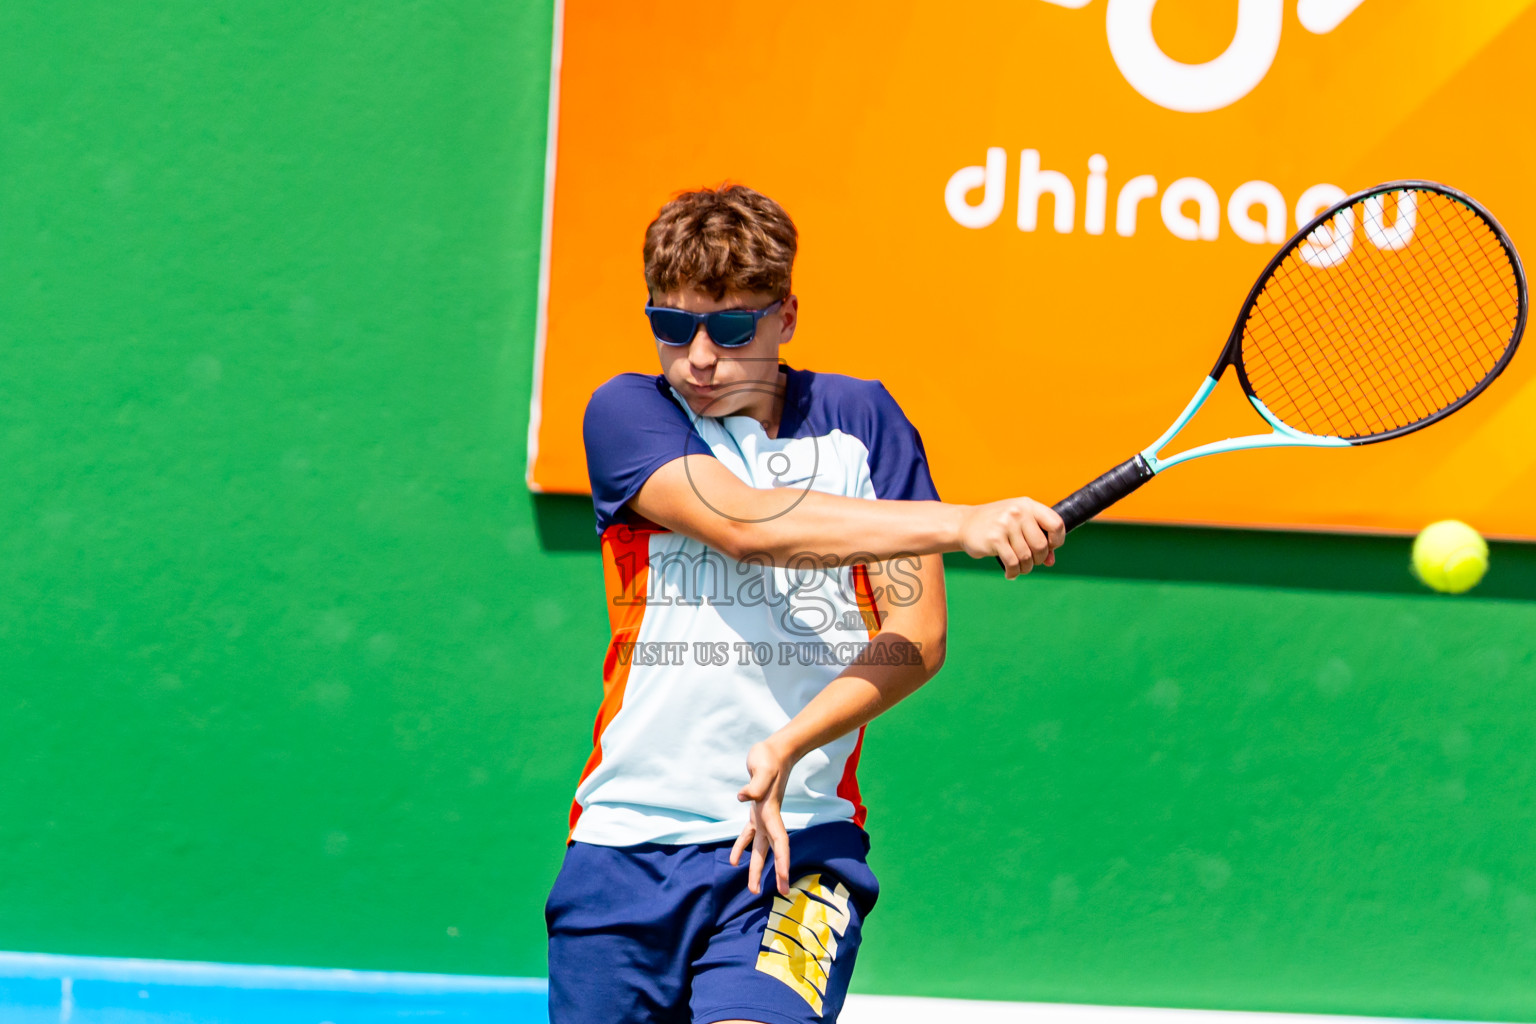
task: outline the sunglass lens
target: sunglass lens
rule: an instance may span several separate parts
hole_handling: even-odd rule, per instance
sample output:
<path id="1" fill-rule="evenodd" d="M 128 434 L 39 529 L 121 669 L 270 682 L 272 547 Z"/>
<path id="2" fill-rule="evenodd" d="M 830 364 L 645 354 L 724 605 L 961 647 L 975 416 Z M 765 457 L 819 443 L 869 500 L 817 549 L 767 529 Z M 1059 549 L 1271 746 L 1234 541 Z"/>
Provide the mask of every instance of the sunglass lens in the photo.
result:
<path id="1" fill-rule="evenodd" d="M 665 343 L 673 345 L 685 345 L 690 344 L 696 330 L 695 320 L 686 312 L 670 309 L 652 309 L 649 314 L 653 332 L 657 338 Z"/>
<path id="2" fill-rule="evenodd" d="M 724 311 L 711 314 L 707 322 L 707 329 L 711 338 L 715 344 L 725 347 L 733 347 L 745 344 L 754 338 L 757 322 L 750 312 L 732 311 Z"/>

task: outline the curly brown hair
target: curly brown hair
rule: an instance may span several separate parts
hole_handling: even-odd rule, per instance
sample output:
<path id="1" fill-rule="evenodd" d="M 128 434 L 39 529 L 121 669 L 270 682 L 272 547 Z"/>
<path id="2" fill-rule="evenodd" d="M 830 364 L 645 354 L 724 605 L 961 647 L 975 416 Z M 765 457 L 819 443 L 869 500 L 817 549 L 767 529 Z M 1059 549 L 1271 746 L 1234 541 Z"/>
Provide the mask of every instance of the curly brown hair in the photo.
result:
<path id="1" fill-rule="evenodd" d="M 645 277 L 651 297 L 695 287 L 719 299 L 728 292 L 767 293 L 783 299 L 790 294 L 792 268 L 797 249 L 797 231 L 790 217 L 777 202 L 746 186 L 727 182 L 721 186 L 680 193 L 663 206 L 647 229 L 643 248 Z"/>

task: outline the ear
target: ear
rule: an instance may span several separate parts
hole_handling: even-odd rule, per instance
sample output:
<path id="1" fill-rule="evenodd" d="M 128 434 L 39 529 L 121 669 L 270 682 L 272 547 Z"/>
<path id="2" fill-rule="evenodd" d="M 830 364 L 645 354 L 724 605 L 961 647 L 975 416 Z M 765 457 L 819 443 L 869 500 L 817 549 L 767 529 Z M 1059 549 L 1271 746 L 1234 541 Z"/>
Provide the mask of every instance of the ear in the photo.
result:
<path id="1" fill-rule="evenodd" d="M 781 323 L 781 335 L 780 344 L 788 343 L 792 339 L 798 320 L 798 297 L 792 293 L 784 301 L 778 313 Z"/>

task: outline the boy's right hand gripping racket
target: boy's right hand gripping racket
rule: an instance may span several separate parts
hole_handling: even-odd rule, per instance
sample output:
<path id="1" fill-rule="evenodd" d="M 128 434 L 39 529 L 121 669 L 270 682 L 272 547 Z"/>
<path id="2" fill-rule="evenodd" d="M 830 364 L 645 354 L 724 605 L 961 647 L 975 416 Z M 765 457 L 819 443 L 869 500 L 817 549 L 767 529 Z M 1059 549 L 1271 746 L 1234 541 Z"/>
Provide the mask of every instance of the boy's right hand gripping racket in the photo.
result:
<path id="1" fill-rule="evenodd" d="M 1170 467 L 1206 455 L 1246 449 L 1283 446 L 1346 447 L 1393 439 L 1441 420 L 1477 396 L 1509 364 L 1522 334 L 1527 315 L 1527 288 L 1519 257 L 1505 232 L 1483 206 L 1452 188 L 1428 181 L 1397 181 L 1348 196 L 1304 226 L 1275 256 L 1250 292 L 1217 363 L 1184 411 L 1154 444 L 1053 506 L 1071 531 Z M 1199 410 L 1227 368 L 1234 367 L 1247 398 L 1273 432 L 1213 442 L 1165 458 L 1159 453 Z"/>

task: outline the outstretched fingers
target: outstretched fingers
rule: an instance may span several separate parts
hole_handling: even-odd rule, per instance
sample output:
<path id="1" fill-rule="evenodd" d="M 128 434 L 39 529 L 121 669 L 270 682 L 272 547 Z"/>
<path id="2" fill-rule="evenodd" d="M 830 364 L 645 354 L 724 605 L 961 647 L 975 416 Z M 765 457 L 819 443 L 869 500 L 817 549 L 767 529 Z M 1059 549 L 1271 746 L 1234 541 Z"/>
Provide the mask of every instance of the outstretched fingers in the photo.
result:
<path id="1" fill-rule="evenodd" d="M 780 813 L 781 793 L 781 771 L 761 763 L 752 773 L 752 779 L 738 792 L 738 800 L 750 803 L 749 820 L 732 848 L 731 865 L 738 865 L 742 854 L 750 843 L 751 853 L 748 868 L 748 889 L 755 894 L 762 893 L 762 874 L 769 854 L 773 854 L 775 885 L 780 895 L 789 896 L 789 839 Z"/>
<path id="2" fill-rule="evenodd" d="M 752 843 L 756 832 L 754 825 L 749 822 L 743 829 L 733 845 L 729 860 L 732 867 L 739 866 L 741 856 Z"/>
<path id="3" fill-rule="evenodd" d="M 748 873 L 748 888 L 754 895 L 762 892 L 762 875 L 769 853 L 773 856 L 774 884 L 779 894 L 787 897 L 789 893 L 789 838 L 777 809 L 754 803 L 752 811 L 753 824 L 748 825 L 734 848 L 731 862 L 734 867 L 739 861 L 739 851 L 750 841 L 752 849 Z"/>

